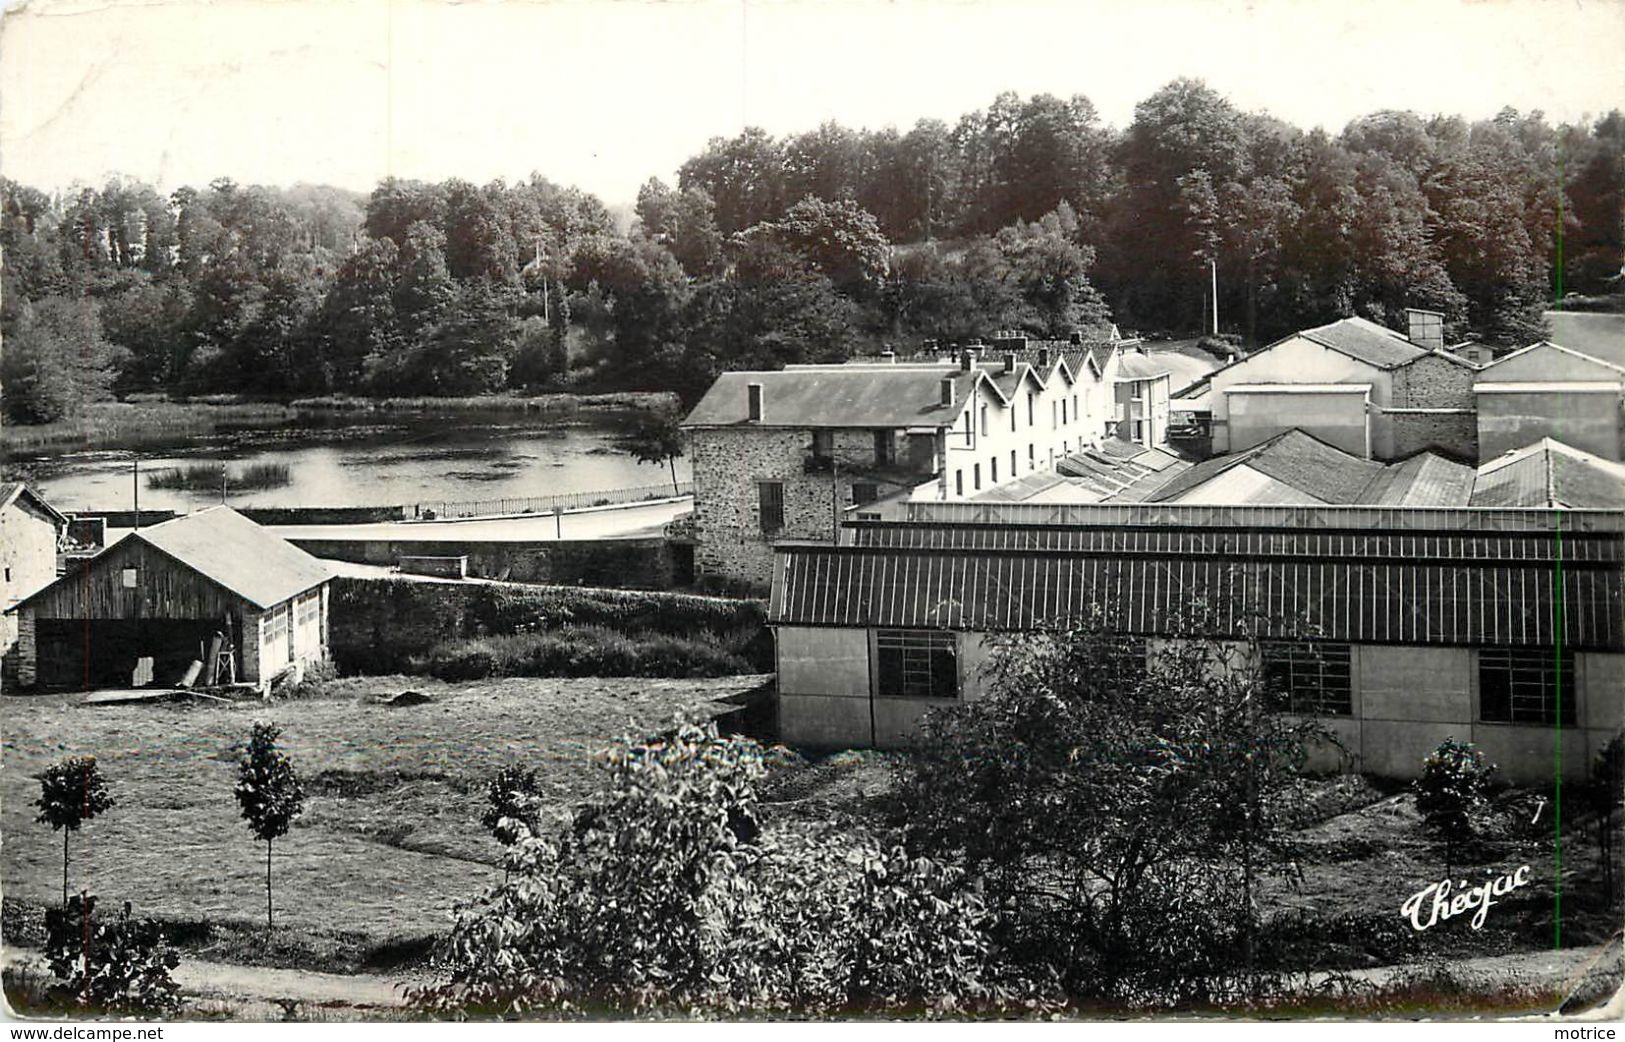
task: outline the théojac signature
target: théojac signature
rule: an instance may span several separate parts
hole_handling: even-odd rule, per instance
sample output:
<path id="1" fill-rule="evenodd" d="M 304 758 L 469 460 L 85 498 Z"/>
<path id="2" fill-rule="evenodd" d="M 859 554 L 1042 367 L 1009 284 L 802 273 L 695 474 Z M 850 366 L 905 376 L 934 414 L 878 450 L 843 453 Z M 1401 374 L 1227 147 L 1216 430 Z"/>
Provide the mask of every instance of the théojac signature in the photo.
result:
<path id="1" fill-rule="evenodd" d="M 1530 866 L 1526 864 L 1515 871 L 1487 880 L 1479 886 L 1469 887 L 1465 879 L 1454 885 L 1448 879 L 1433 883 L 1407 898 L 1401 907 L 1401 914 L 1409 919 L 1414 929 L 1420 931 L 1472 909 L 1476 910 L 1470 923 L 1473 930 L 1481 929 L 1491 905 L 1500 898 L 1529 883 Z"/>

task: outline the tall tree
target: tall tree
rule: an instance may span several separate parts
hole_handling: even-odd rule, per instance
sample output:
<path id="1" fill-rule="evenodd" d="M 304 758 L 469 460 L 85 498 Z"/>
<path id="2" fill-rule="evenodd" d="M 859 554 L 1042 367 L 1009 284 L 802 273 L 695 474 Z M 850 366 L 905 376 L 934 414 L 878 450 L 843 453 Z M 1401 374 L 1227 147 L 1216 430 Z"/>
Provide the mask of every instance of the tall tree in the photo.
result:
<path id="1" fill-rule="evenodd" d="M 285 835 L 303 809 L 303 790 L 290 758 L 275 745 L 282 730 L 270 722 L 255 722 L 240 761 L 238 780 L 234 792 L 242 816 L 255 838 L 266 843 L 266 910 L 268 931 L 273 924 L 272 871 L 272 848 L 274 840 Z"/>

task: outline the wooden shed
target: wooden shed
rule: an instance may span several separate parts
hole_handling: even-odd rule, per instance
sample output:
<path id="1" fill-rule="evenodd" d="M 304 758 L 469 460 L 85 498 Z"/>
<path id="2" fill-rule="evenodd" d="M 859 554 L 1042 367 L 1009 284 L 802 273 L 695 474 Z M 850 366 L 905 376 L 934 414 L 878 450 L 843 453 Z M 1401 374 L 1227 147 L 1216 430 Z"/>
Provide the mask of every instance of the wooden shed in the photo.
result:
<path id="1" fill-rule="evenodd" d="M 205 677 L 211 675 L 217 649 L 232 652 L 234 679 L 267 689 L 275 679 L 327 658 L 330 571 L 323 563 L 227 507 L 220 505 L 134 532 L 15 606 L 19 684 L 82 689 L 176 684 L 194 660 L 205 662 Z"/>

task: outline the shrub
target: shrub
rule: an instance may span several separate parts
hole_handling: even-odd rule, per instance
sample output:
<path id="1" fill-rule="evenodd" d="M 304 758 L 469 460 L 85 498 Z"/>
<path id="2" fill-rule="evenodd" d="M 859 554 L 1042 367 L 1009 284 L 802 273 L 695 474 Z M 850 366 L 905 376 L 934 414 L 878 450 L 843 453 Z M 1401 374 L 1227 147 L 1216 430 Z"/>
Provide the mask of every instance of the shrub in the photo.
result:
<path id="1" fill-rule="evenodd" d="M 1444 848 L 1447 874 L 1452 874 L 1458 848 L 1473 837 L 1472 813 L 1483 806 L 1494 766 L 1485 763 L 1479 750 L 1471 743 L 1461 743 L 1448 736 L 1424 761 L 1422 772 L 1414 784 L 1418 810 L 1428 831 L 1441 840 Z"/>
<path id="2" fill-rule="evenodd" d="M 986 910 L 954 869 L 863 836 L 768 828 L 760 817 L 755 786 L 763 771 L 763 750 L 753 742 L 686 725 L 656 742 L 620 742 L 600 759 L 604 784 L 571 813 L 557 815 L 509 852 L 510 879 L 462 911 L 434 960 L 439 982 L 411 992 L 415 1002 L 436 1012 L 624 1016 L 650 1012 L 719 1013 L 878 1014 L 1013 1006 L 1036 990 L 1001 973 L 988 945 Z"/>
<path id="3" fill-rule="evenodd" d="M 62 982 L 55 990 L 55 997 L 100 1012 L 154 1015 L 171 1011 L 179 1007 L 178 987 L 169 974 L 180 961 L 166 945 L 156 922 L 132 918 L 130 904 L 126 902 L 121 916 L 114 920 L 95 919 L 96 898 L 91 895 L 75 895 L 60 909 L 45 910 L 47 937 L 45 955 L 55 977 Z"/>

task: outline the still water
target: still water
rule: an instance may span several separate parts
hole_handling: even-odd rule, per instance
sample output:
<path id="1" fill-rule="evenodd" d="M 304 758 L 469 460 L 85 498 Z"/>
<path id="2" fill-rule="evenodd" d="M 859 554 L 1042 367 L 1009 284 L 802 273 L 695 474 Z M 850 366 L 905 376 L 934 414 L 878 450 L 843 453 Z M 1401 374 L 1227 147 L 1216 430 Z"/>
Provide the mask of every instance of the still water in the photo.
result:
<path id="1" fill-rule="evenodd" d="M 282 487 L 248 490 L 225 489 L 225 501 L 235 506 L 383 506 L 438 501 L 490 500 L 670 484 L 671 472 L 666 464 L 641 464 L 617 448 L 617 436 L 626 423 L 625 417 L 579 414 L 565 421 L 497 422 L 465 415 L 393 416 L 388 423 L 333 428 L 305 427 L 236 432 L 165 447 L 143 447 L 139 454 L 141 508 L 188 510 L 223 501 L 219 487 L 191 490 L 154 488 L 149 482 L 162 470 L 224 463 L 229 476 L 256 464 L 286 465 L 289 483 Z M 33 482 L 53 505 L 65 510 L 121 510 L 133 507 L 132 452 L 100 451 L 67 453 L 35 462 Z M 677 459 L 677 479 L 689 480 L 688 460 Z"/>

